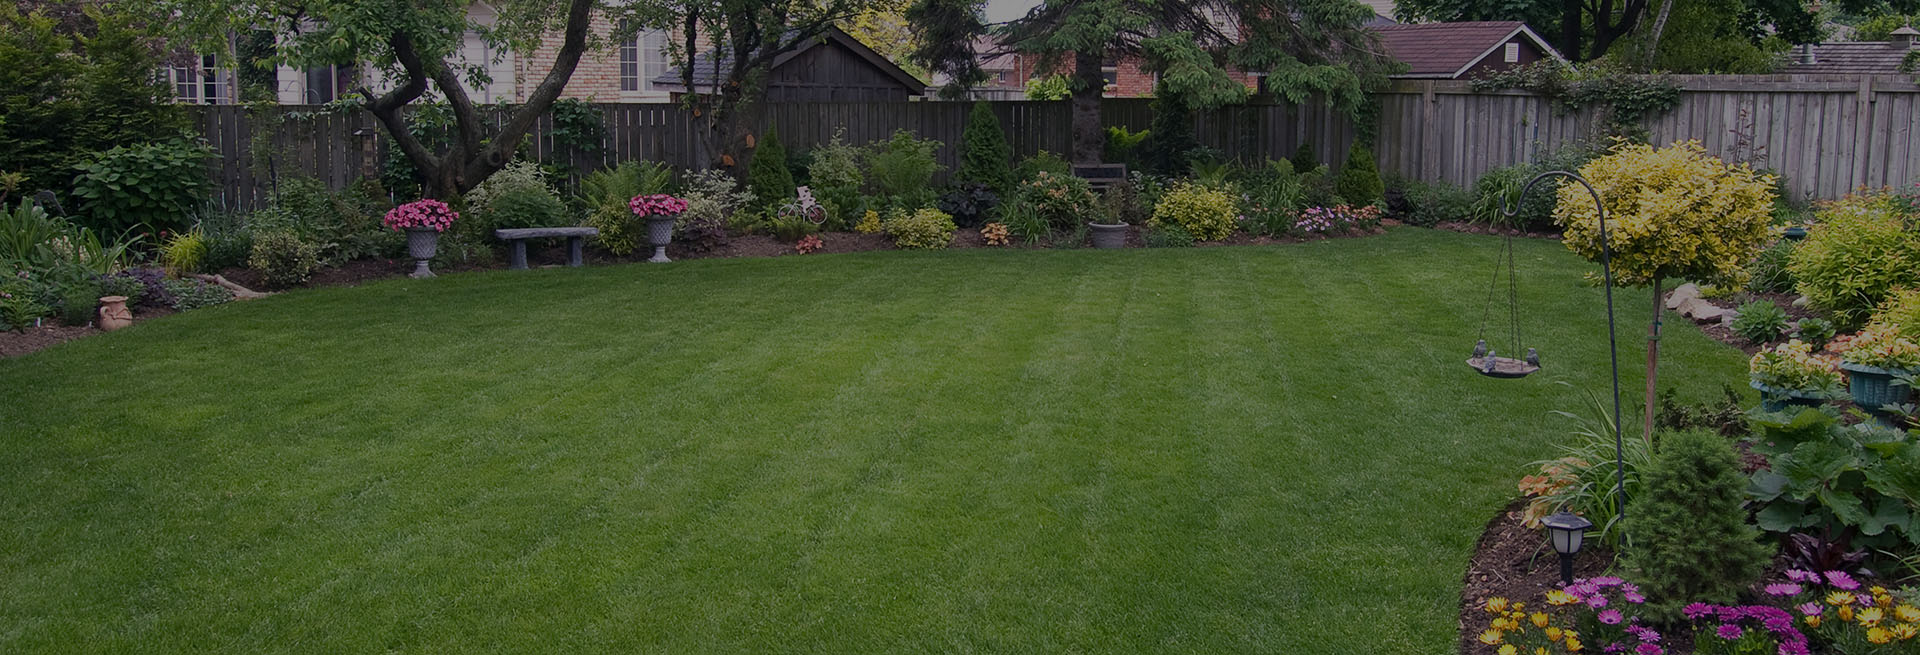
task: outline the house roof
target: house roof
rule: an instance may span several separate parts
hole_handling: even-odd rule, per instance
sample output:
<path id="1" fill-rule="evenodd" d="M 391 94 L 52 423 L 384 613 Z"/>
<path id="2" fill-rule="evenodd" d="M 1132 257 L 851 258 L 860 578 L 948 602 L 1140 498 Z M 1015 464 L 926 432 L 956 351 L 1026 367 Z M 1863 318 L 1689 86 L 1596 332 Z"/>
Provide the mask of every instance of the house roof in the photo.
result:
<path id="1" fill-rule="evenodd" d="M 830 27 L 817 38 L 807 39 L 774 59 L 769 68 L 775 69 L 811 49 L 831 42 L 841 45 L 882 72 L 916 93 L 924 91 L 926 83 L 904 70 L 887 58 L 837 27 Z M 730 65 L 731 59 L 715 50 L 695 56 L 691 64 L 693 83 L 696 87 L 714 87 L 723 76 L 719 71 Z M 682 85 L 682 69 L 675 67 L 653 80 L 654 86 L 677 89 Z"/>
<path id="2" fill-rule="evenodd" d="M 1788 52 L 1788 60 L 1779 71 L 1783 73 L 1808 74 L 1895 74 L 1903 60 L 1913 48 L 1900 48 L 1889 42 L 1842 42 L 1813 44 L 1804 47 L 1812 49 L 1813 63 L 1803 63 L 1803 51 L 1796 49 Z"/>
<path id="3" fill-rule="evenodd" d="M 1560 54 L 1520 21 L 1478 21 L 1441 23 L 1386 25 L 1374 27 L 1390 55 L 1408 65 L 1409 71 L 1394 77 L 1451 79 L 1459 76 L 1517 35 L 1521 35 L 1550 57 L 1561 58 Z"/>

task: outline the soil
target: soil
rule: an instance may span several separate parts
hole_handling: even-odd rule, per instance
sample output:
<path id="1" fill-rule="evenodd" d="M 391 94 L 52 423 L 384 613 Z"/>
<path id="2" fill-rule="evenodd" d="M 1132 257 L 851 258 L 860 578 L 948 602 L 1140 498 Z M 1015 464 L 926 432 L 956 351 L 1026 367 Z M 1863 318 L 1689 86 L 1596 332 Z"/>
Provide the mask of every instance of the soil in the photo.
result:
<path id="1" fill-rule="evenodd" d="M 104 332 L 93 325 L 71 326 L 60 324 L 56 319 L 48 318 L 39 326 L 16 331 L 0 331 L 0 358 L 13 357 L 39 351 L 67 341 Z M 133 309 L 135 323 L 175 313 L 172 309 L 142 306 Z"/>
<path id="2" fill-rule="evenodd" d="M 1487 598 L 1498 597 L 1537 606 L 1545 591 L 1558 587 L 1561 581 L 1558 556 L 1547 543 L 1544 531 L 1527 529 L 1520 521 L 1527 499 L 1516 499 L 1489 521 L 1471 559 L 1465 575 L 1460 607 L 1460 652 L 1469 655 L 1496 655 L 1496 648 L 1479 643 L 1475 637 L 1486 628 L 1487 614 L 1480 608 Z M 1575 578 L 1603 576 L 1614 561 L 1614 554 L 1590 541 L 1575 558 Z"/>
<path id="3" fill-rule="evenodd" d="M 1742 302 L 1764 300 L 1770 301 L 1784 310 L 1791 320 L 1795 321 L 1816 316 L 1815 313 L 1805 308 L 1792 306 L 1798 295 L 1790 293 L 1742 293 L 1729 297 L 1706 299 L 1710 304 L 1727 309 L 1737 309 Z M 1771 343 L 1755 343 L 1744 338 L 1718 320 L 1703 322 L 1696 322 L 1703 332 L 1718 340 L 1741 349 L 1750 356 L 1773 344 Z"/>

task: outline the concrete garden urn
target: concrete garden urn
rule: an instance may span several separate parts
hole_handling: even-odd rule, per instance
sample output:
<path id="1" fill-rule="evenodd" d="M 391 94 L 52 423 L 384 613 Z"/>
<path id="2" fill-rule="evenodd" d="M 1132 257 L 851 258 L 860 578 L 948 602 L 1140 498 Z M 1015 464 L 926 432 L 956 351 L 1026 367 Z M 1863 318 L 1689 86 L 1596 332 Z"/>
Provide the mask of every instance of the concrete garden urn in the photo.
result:
<path id="1" fill-rule="evenodd" d="M 132 313 L 126 305 L 128 298 L 124 296 L 106 296 L 100 298 L 99 316 L 100 326 L 103 331 L 114 331 L 131 325 L 133 321 Z"/>
<path id="2" fill-rule="evenodd" d="M 1128 225 L 1124 223 L 1116 224 L 1103 224 L 1090 222 L 1091 238 L 1093 247 L 1099 249 L 1119 249 L 1124 247 L 1127 233 Z"/>
<path id="3" fill-rule="evenodd" d="M 416 260 L 416 269 L 408 276 L 416 279 L 436 277 L 434 273 L 430 271 L 429 262 L 437 253 L 437 239 L 440 231 L 430 227 L 409 227 L 405 229 L 409 256 Z"/>
<path id="4" fill-rule="evenodd" d="M 677 214 L 647 216 L 646 220 L 649 239 L 654 248 L 654 253 L 648 262 L 653 263 L 667 263 L 671 261 L 666 254 L 666 247 L 670 244 L 673 234 L 675 224 L 678 218 Z"/>
<path id="5" fill-rule="evenodd" d="M 1790 408 L 1811 408 L 1821 406 L 1826 400 L 1825 396 L 1803 390 L 1774 388 L 1756 380 L 1750 382 L 1750 386 L 1762 394 L 1762 410 L 1770 412 L 1779 412 L 1786 411 Z"/>

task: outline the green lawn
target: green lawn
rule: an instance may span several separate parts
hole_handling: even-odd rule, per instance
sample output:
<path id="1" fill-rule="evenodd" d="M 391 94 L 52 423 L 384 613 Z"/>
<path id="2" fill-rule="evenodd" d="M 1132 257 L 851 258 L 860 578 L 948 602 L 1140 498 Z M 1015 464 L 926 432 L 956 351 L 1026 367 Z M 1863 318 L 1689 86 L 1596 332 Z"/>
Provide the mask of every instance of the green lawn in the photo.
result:
<path id="1" fill-rule="evenodd" d="M 1462 568 L 1483 523 L 1511 496 L 1524 463 L 1548 454 L 1571 425 L 1548 410 L 1581 410 L 1606 379 L 1603 303 L 1581 275 L 1592 268 L 1549 241 L 1520 243 L 1525 324 L 1548 369 L 1524 381 L 1484 380 L 1462 365 L 1479 327 L 1497 239 L 1401 228 L 1381 237 L 1286 246 L 1165 250 L 899 252 L 469 274 L 292 293 L 173 316 L 0 364 L 0 652 L 1253 653 L 1446 653 L 1453 647 Z M 1663 346 L 1665 380 L 1698 400 L 1743 377 L 1742 355 L 1677 322 Z M 1646 293 L 1623 293 L 1623 362 L 1640 362 Z"/>

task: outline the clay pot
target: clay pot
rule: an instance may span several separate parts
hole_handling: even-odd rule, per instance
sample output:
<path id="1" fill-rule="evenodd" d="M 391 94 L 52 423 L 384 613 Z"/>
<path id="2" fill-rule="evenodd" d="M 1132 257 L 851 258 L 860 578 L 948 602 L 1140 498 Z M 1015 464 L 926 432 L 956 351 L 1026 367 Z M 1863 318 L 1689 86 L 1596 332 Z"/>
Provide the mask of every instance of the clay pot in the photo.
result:
<path id="1" fill-rule="evenodd" d="M 131 311 L 126 305 L 128 298 L 124 296 L 107 296 L 99 298 L 100 305 L 99 312 L 100 328 L 106 331 L 114 331 L 129 326 L 133 323 L 133 317 Z"/>

